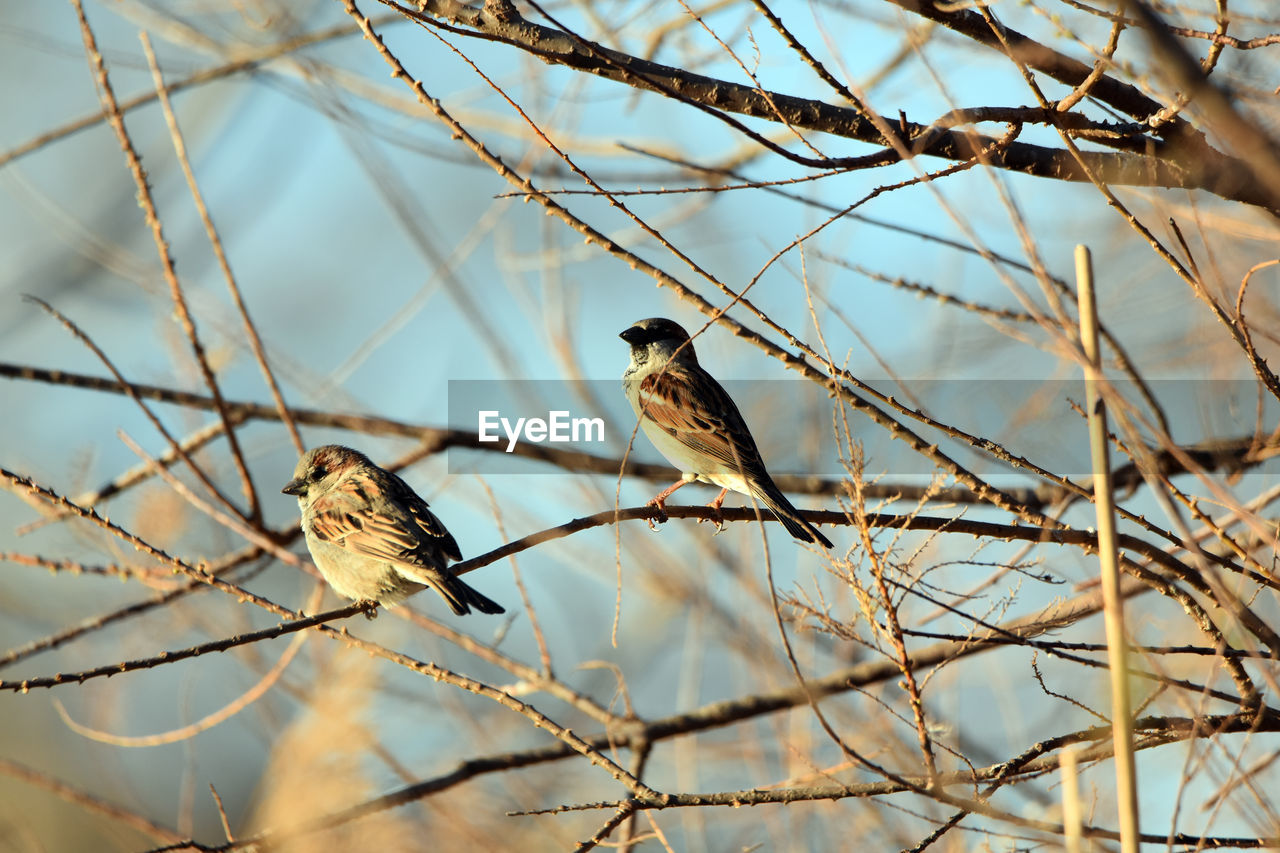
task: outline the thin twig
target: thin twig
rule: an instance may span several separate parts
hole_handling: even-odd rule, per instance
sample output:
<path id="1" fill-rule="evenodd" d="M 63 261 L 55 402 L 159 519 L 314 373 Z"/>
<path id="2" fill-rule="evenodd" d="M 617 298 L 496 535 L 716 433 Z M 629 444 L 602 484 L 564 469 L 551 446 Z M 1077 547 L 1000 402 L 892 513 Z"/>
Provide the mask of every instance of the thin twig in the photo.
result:
<path id="1" fill-rule="evenodd" d="M 124 123 L 123 114 L 115 97 L 104 61 L 83 8 L 82 0 L 72 0 L 80 25 L 82 37 L 108 121 L 115 133 L 124 153 L 138 192 L 137 197 L 152 235 L 161 263 L 161 268 L 182 327 L 205 383 L 209 390 L 225 429 L 234 464 L 240 477 L 249 508 L 247 517 L 256 523 L 261 521 L 261 509 L 254 485 L 214 374 L 209 364 L 188 307 L 151 193 L 150 186 L 139 156 Z"/>
<path id="2" fill-rule="evenodd" d="M 230 294 L 244 325 L 249 344 L 266 382 L 281 419 L 300 457 L 305 451 L 301 438 L 268 362 L 261 339 L 245 304 L 239 287 L 233 274 L 220 237 L 211 217 L 188 158 L 185 141 L 169 98 L 169 93 L 146 31 L 140 37 L 177 157 L 213 251 L 227 283 Z M 235 425 L 225 418 L 223 424 L 229 429 Z"/>
<path id="3" fill-rule="evenodd" d="M 91 337 L 69 318 L 43 300 L 28 294 L 23 298 L 35 304 L 58 321 L 90 350 L 112 374 L 121 388 L 139 407 L 152 425 L 167 443 L 169 452 L 184 461 L 187 466 L 211 494 L 232 513 L 241 515 L 241 511 L 218 489 L 209 476 L 173 436 L 158 417 L 136 392 L 133 384 L 127 381 L 104 351 L 95 343 Z M 227 428 L 224 422 L 223 431 Z"/>
<path id="4" fill-rule="evenodd" d="M 154 822 L 134 812 L 87 793 L 43 773 L 11 760 L 0 758 L 0 773 L 51 793 L 63 800 L 78 806 L 89 812 L 105 816 L 161 841 L 172 843 L 178 842 L 182 837 L 175 831 Z"/>
<path id="5" fill-rule="evenodd" d="M 54 707 L 63 722 L 76 733 L 89 739 L 123 748 L 142 748 L 170 744 L 189 739 L 200 733 L 211 729 L 232 718 L 261 697 L 278 682 L 284 671 L 296 656 L 308 635 L 300 632 L 290 643 L 271 669 L 247 690 L 217 710 L 187 725 L 161 733 L 133 736 L 118 735 L 91 728 L 74 720 L 61 702 L 55 696 Z"/>

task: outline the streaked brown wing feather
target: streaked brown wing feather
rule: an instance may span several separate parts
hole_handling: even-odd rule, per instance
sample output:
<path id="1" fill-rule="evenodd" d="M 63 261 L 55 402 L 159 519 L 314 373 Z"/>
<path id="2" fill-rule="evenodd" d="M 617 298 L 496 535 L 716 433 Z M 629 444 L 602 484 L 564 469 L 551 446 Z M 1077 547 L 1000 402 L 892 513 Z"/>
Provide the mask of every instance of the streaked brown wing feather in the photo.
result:
<path id="1" fill-rule="evenodd" d="M 429 508 L 428 504 L 398 476 L 389 472 L 384 472 L 391 481 L 390 491 L 396 503 L 408 512 L 410 522 L 417 531 L 422 541 L 431 543 L 455 561 L 462 559 L 460 550 L 454 538 Z"/>
<path id="2" fill-rule="evenodd" d="M 734 469 L 740 468 L 749 478 L 767 476 L 759 451 L 736 405 L 718 382 L 698 366 L 679 366 L 672 363 L 665 373 L 654 373 L 642 378 L 640 386 L 644 416 L 681 443 Z"/>
<path id="3" fill-rule="evenodd" d="M 345 478 L 330 492 L 312 503 L 311 535 L 339 546 L 379 559 L 402 563 L 420 564 L 433 567 L 441 564 L 440 553 L 454 560 L 462 559 L 456 541 L 422 499 L 400 478 L 388 472 L 379 472 L 390 480 L 376 484 L 370 475 L 360 471 Z M 392 511 L 376 512 L 370 509 L 368 495 L 383 490 L 391 499 Z"/>

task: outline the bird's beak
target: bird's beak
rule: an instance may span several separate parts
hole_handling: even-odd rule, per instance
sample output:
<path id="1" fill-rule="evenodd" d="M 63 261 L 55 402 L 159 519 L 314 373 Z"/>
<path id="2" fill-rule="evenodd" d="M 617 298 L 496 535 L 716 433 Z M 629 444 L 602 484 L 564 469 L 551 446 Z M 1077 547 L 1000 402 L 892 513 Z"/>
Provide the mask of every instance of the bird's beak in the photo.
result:
<path id="1" fill-rule="evenodd" d="M 620 333 L 619 337 L 630 344 L 635 345 L 639 344 L 644 335 L 644 331 L 638 326 L 633 326 Z"/>
<path id="2" fill-rule="evenodd" d="M 280 491 L 284 494 L 299 496 L 305 493 L 306 485 L 304 481 L 300 478 L 294 478 Z"/>

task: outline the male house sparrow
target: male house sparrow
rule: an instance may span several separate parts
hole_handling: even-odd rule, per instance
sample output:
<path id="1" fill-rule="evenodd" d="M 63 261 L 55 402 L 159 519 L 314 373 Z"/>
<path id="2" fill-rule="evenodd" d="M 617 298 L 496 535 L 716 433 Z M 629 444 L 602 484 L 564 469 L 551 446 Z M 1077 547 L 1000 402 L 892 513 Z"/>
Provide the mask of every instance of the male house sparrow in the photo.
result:
<path id="1" fill-rule="evenodd" d="M 331 587 L 343 596 L 355 600 L 371 600 L 390 607 L 428 585 L 441 595 L 457 615 L 468 614 L 472 607 L 485 614 L 503 613 L 505 609 L 451 574 L 447 562 L 462 559 L 456 541 L 426 504 L 400 477 L 375 465 L 361 452 L 337 444 L 310 449 L 299 461 L 292 479 L 281 492 L 297 496 L 307 545 L 317 567 Z"/>
<path id="2" fill-rule="evenodd" d="M 741 414 L 720 384 L 699 365 L 688 333 L 679 325 L 665 317 L 642 320 L 619 334 L 631 346 L 630 363 L 624 375 L 624 389 L 646 435 L 671 463 L 682 471 L 682 479 L 660 493 L 649 503 L 662 510 L 665 499 L 684 484 L 697 480 L 721 486 L 722 492 L 710 505 L 718 510 L 729 489 L 751 496 L 768 507 L 794 538 L 832 548 L 832 542 L 803 518 L 773 482 Z"/>

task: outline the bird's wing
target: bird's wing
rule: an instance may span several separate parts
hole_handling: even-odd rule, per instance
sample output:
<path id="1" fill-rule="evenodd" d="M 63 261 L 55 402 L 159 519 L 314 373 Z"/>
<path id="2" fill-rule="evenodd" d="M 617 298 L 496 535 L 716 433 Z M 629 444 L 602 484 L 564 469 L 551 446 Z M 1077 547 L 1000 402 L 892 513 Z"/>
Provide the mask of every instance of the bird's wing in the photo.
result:
<path id="1" fill-rule="evenodd" d="M 439 550 L 452 560 L 461 560 L 462 556 L 456 541 L 440 520 L 430 509 L 428 503 L 424 500 L 398 476 L 389 472 L 385 472 L 391 482 L 390 490 L 394 503 L 408 513 L 408 524 L 413 529 L 422 545 L 434 551 Z"/>
<path id="2" fill-rule="evenodd" d="M 687 447 L 753 479 L 767 475 L 758 448 L 740 412 L 725 390 L 709 373 L 695 365 L 685 367 L 672 363 L 663 371 L 654 372 L 641 379 L 639 400 L 646 419 Z"/>
<path id="3" fill-rule="evenodd" d="M 311 534 L 319 539 L 368 556 L 393 562 L 437 566 L 443 563 L 440 553 L 455 560 L 462 559 L 456 541 L 422 499 L 396 475 L 383 471 L 379 483 L 367 472 L 357 472 L 343 478 L 333 489 L 311 503 Z M 389 499 L 383 503 L 386 509 L 374 510 L 369 497 L 384 491 Z"/>

